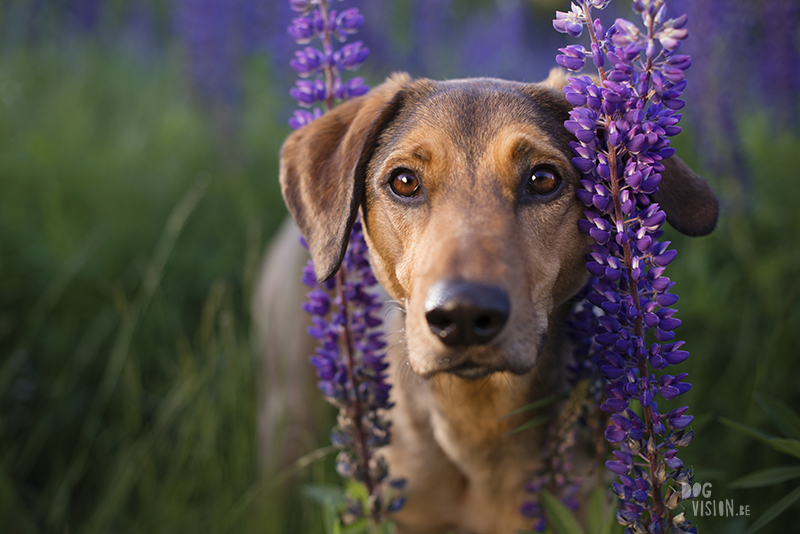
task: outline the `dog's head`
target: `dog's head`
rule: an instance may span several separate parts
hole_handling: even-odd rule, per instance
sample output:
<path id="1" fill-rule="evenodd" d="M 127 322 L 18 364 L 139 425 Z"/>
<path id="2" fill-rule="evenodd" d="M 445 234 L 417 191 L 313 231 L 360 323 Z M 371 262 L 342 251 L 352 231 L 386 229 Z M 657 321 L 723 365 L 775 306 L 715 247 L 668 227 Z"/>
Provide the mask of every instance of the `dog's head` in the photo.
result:
<path id="1" fill-rule="evenodd" d="M 563 76 L 555 73 L 542 84 L 524 84 L 491 79 L 477 79 L 436 82 L 395 75 L 367 95 L 345 103 L 290 136 L 281 152 L 281 186 L 288 208 L 306 238 L 319 280 L 330 278 L 341 264 L 349 233 L 360 206 L 363 213 L 372 266 L 377 277 L 393 298 L 405 303 L 409 363 L 416 373 L 425 377 L 445 371 L 473 380 L 499 370 L 520 374 L 530 370 L 545 339 L 551 313 L 580 289 L 587 279 L 584 257 L 589 243 L 576 224 L 584 209 L 575 194 L 580 177 L 571 162 L 570 135 L 564 127 L 570 107 L 562 95 Z M 715 227 L 718 206 L 712 189 L 678 158 L 668 158 L 657 198 L 673 226 L 689 235 L 704 235 Z"/>

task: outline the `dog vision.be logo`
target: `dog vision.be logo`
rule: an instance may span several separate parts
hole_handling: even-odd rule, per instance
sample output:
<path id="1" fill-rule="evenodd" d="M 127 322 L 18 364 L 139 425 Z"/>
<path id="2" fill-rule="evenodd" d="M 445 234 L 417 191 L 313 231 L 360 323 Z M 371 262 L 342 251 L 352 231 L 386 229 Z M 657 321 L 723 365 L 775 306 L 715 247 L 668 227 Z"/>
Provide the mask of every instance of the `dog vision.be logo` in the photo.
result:
<path id="1" fill-rule="evenodd" d="M 712 484 L 708 482 L 701 484 L 698 482 L 693 485 L 686 483 L 681 483 L 681 498 L 685 500 L 688 499 L 696 499 L 702 495 L 703 499 L 694 500 L 691 502 L 693 515 L 696 517 L 701 516 L 716 516 L 723 517 L 746 516 L 750 516 L 750 509 L 749 505 L 740 505 L 737 507 L 732 499 L 720 500 L 711 500 Z"/>

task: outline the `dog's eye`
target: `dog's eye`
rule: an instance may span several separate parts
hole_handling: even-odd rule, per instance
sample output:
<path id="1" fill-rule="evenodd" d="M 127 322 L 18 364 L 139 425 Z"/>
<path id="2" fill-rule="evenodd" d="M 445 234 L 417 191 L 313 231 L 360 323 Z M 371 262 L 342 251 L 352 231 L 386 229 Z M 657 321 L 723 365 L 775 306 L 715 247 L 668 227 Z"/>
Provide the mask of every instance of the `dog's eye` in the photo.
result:
<path id="1" fill-rule="evenodd" d="M 421 191 L 420 182 L 412 172 L 404 170 L 395 174 L 390 183 L 390 187 L 395 194 L 402 197 L 414 197 L 419 195 Z"/>
<path id="2" fill-rule="evenodd" d="M 561 182 L 560 178 L 550 169 L 542 167 L 534 170 L 526 185 L 529 193 L 536 195 L 546 195 L 556 190 Z"/>

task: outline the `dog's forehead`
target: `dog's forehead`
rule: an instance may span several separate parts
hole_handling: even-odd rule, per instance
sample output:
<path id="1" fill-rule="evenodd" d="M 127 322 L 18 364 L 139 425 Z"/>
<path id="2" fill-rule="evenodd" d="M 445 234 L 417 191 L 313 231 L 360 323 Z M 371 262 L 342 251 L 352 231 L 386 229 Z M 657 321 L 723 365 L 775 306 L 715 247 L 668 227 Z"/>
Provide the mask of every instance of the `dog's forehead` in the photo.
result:
<path id="1" fill-rule="evenodd" d="M 551 89 L 537 85 L 483 78 L 435 82 L 424 80 L 418 81 L 405 89 L 404 103 L 385 139 L 387 144 L 415 133 L 424 137 L 426 132 L 446 133 L 455 146 L 473 153 L 481 150 L 501 131 L 508 131 L 508 126 L 526 127 L 548 138 L 551 144 L 564 151 L 568 147 L 569 137 L 562 123 L 569 117 L 565 100 Z"/>

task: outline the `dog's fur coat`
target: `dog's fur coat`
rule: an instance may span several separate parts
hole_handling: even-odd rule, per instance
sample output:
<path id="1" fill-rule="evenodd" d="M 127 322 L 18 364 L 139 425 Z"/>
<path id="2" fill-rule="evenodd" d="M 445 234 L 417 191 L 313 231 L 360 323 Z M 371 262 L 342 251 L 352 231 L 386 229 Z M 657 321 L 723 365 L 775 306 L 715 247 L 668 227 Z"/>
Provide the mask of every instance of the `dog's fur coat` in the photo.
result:
<path id="1" fill-rule="evenodd" d="M 540 459 L 545 430 L 506 434 L 525 418 L 500 418 L 513 410 L 562 388 L 566 346 L 559 326 L 567 311 L 567 302 L 586 283 L 585 257 L 590 241 L 577 230 L 583 207 L 575 196 L 579 175 L 571 163 L 570 136 L 563 126 L 570 108 L 561 94 L 565 76 L 555 71 L 543 84 L 526 84 L 487 79 L 436 82 L 395 75 L 366 95 L 343 104 L 290 136 L 281 152 L 281 186 L 288 208 L 307 240 L 319 279 L 330 278 L 339 267 L 356 214 L 361 210 L 374 274 L 404 313 L 401 336 L 389 352 L 392 393 L 392 444 L 384 450 L 392 475 L 407 478 L 406 505 L 394 516 L 400 533 L 443 533 L 453 530 L 478 534 L 510 533 L 531 527 L 519 513 L 525 478 Z M 486 341 L 450 343 L 431 322 L 431 301 L 442 286 L 490 287 L 506 296 L 510 307 L 501 331 Z M 717 219 L 717 200 L 708 185 L 676 157 L 666 160 L 660 191 L 655 196 L 675 228 L 692 236 L 711 232 Z M 526 189 L 533 169 L 545 169 L 556 176 L 560 185 L 543 195 Z M 420 183 L 414 196 L 398 195 L 392 186 L 399 173 L 410 173 Z M 297 270 L 277 271 L 284 260 L 272 253 L 265 280 L 299 277 Z M 271 306 L 279 284 L 257 296 L 257 306 Z M 305 354 L 272 354 L 264 358 L 273 368 L 277 357 L 304 359 Z M 288 296 L 278 297 L 284 307 Z"/>

